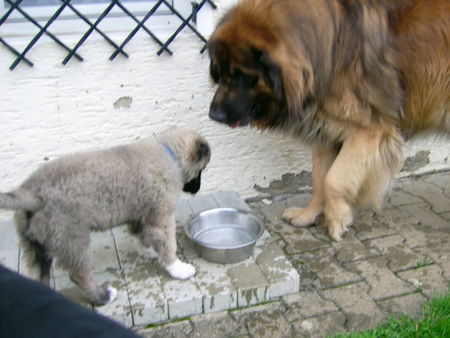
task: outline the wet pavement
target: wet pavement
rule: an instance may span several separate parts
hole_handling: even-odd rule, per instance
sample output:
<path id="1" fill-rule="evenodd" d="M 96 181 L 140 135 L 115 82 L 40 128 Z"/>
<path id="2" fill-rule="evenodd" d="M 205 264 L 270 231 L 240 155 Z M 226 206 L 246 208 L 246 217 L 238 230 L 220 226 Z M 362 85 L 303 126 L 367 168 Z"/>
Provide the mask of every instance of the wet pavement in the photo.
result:
<path id="1" fill-rule="evenodd" d="M 163 307 L 168 304 L 168 290 L 160 292 L 154 278 L 159 277 L 160 286 L 167 282 L 157 267 L 149 268 L 148 260 L 138 253 L 136 247 L 123 228 L 114 229 L 111 236 L 94 234 L 92 243 L 102 243 L 94 253 L 98 281 L 107 281 L 123 291 L 116 303 L 95 309 L 118 320 L 147 337 L 320 337 L 345 331 L 371 328 L 390 317 L 405 314 L 419 317 L 422 303 L 437 293 L 447 292 L 450 278 L 450 171 L 396 180 L 381 213 L 366 209 L 355 211 L 354 224 L 340 242 L 331 242 L 321 219 L 315 227 L 295 228 L 285 223 L 281 218 L 282 211 L 288 206 L 306 206 L 310 196 L 310 187 L 305 182 L 305 175 L 290 175 L 266 188 L 257 187 L 259 196 L 246 201 L 248 206 L 266 225 L 267 233 L 257 245 L 254 256 L 247 263 L 260 272 L 263 280 L 261 297 L 246 303 L 235 303 L 231 295 L 238 294 L 239 288 L 232 277 L 249 274 L 250 268 L 246 270 L 236 266 L 233 273 L 219 265 L 214 269 L 192 253 L 183 242 L 183 233 L 179 231 L 180 254 L 184 259 L 197 262 L 197 267 L 204 266 L 199 278 L 206 277 L 217 283 L 219 275 L 230 277 L 231 283 L 221 284 L 222 290 L 209 289 L 220 295 L 226 289 L 224 310 L 217 307 L 212 312 L 205 311 L 206 297 L 197 279 L 196 286 L 201 290 L 196 302 L 188 301 L 184 304 L 187 314 L 173 317 L 158 314 L 146 310 L 158 308 L 144 303 L 139 304 L 132 298 L 144 290 L 155 299 L 162 294 Z M 24 273 L 12 228 L 2 224 L 0 228 L 0 262 Z M 268 279 L 258 258 L 265 249 L 272 253 L 275 261 L 281 260 L 287 272 L 277 282 L 284 286 L 270 296 L 265 290 L 276 283 Z M 54 282 L 57 289 L 74 299 L 80 296 L 78 290 L 68 283 L 64 273 L 54 269 Z M 191 204 L 188 209 L 179 208 L 177 218 L 182 225 L 196 212 Z M 181 296 L 174 294 L 171 301 L 177 302 Z M 210 202 L 199 203 L 206 209 Z M 183 290 L 189 295 L 196 292 Z M 231 198 L 235 202 L 240 200 Z"/>

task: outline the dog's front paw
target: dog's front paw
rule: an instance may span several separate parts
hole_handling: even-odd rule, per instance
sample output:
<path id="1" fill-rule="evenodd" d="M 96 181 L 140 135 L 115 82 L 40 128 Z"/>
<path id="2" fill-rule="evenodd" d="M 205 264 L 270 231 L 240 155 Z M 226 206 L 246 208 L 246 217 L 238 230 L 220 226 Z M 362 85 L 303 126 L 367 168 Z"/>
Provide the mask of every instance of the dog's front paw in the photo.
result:
<path id="1" fill-rule="evenodd" d="M 166 269 L 170 276 L 177 279 L 187 279 L 191 277 L 195 274 L 195 268 L 193 265 L 189 264 L 183 262 L 176 258 L 175 262 L 167 266 Z"/>
<path id="2" fill-rule="evenodd" d="M 317 211 L 312 211 L 308 208 L 297 208 L 293 207 L 285 210 L 282 215 L 282 219 L 295 226 L 300 227 L 306 227 L 315 224 L 317 218 L 319 214 Z"/>
<path id="3" fill-rule="evenodd" d="M 333 240 L 337 242 L 341 240 L 342 240 L 342 236 L 348 231 L 348 227 L 349 227 L 351 223 L 351 219 L 347 219 L 345 220 L 338 221 L 336 220 L 332 220 L 328 221 L 328 229 L 329 235 Z"/>

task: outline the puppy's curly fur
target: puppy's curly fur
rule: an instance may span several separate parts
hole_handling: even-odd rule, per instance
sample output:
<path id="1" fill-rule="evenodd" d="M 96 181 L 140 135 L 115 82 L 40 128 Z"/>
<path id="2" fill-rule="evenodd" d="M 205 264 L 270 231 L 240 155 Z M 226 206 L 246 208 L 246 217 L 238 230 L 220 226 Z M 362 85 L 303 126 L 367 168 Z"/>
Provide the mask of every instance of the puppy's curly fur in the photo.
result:
<path id="1" fill-rule="evenodd" d="M 103 288 L 95 284 L 91 273 L 90 230 L 106 230 L 118 225 L 128 223 L 131 233 L 139 237 L 144 246 L 154 248 L 159 255 L 159 261 L 172 277 L 182 279 L 191 277 L 195 272 L 194 266 L 177 260 L 174 212 L 182 190 L 194 193 L 199 190 L 201 173 L 210 159 L 210 148 L 206 140 L 194 131 L 181 128 L 171 128 L 151 139 L 143 139 L 131 144 L 114 147 L 109 149 L 69 155 L 45 164 L 37 170 L 14 191 L 0 194 L 0 208 L 15 209 L 15 221 L 21 244 L 31 267 L 36 267 L 40 272 L 40 281 L 49 284 L 51 264 L 54 258 L 64 268 L 68 270 L 71 280 L 81 288 L 92 303 L 102 305 L 113 299 L 116 291 L 112 288 Z"/>

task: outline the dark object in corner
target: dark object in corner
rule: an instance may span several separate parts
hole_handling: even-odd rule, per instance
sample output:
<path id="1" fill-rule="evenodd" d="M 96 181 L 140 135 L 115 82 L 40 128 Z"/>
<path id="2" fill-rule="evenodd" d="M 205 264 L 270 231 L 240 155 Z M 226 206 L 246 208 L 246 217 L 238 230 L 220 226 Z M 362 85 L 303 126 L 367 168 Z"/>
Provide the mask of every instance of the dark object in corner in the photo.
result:
<path id="1" fill-rule="evenodd" d="M 97 313 L 71 301 L 42 284 L 26 278 L 0 265 L 0 337 L 17 338 L 22 337 L 26 338 L 33 337 L 38 338 L 42 337 L 49 338 L 88 337 L 103 338 L 135 338 L 139 336 L 117 323 Z"/>

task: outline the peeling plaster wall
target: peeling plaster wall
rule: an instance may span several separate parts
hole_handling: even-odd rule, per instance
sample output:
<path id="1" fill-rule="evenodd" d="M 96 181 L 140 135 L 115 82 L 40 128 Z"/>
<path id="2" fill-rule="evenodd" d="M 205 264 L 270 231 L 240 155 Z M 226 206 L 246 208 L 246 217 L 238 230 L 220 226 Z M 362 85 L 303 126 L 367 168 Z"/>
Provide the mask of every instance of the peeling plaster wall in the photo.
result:
<path id="1" fill-rule="evenodd" d="M 199 53 L 202 43 L 192 34 L 186 30 L 171 46 L 174 56 L 156 56 L 157 47 L 147 36 L 139 34 L 127 45 L 128 59 L 119 56 L 112 62 L 108 60 L 111 50 L 98 34 L 91 36 L 79 52 L 86 59 L 82 62 L 72 59 L 66 67 L 60 64 L 66 53 L 53 42 L 43 36 L 27 56 L 36 64 L 31 68 L 22 63 L 13 72 L 7 68 L 15 59 L 7 49 L 0 46 L 0 91 L 1 95 L 0 116 L 0 192 L 14 188 L 42 163 L 66 153 L 116 145 L 151 135 L 171 125 L 180 124 L 195 128 L 205 135 L 211 144 L 213 153 L 211 162 L 204 174 L 204 180 L 201 192 L 209 192 L 221 190 L 237 190 L 244 197 L 256 195 L 255 185 L 265 187 L 286 173 L 298 173 L 311 170 L 308 150 L 297 141 L 275 134 L 260 133 L 250 129 L 231 129 L 211 121 L 207 115 L 213 91 L 208 78 L 208 57 Z M 413 156 L 420 150 L 429 150 L 429 163 L 419 168 L 417 172 L 435 169 L 449 168 L 449 142 L 427 142 L 415 142 L 408 147 L 405 156 Z M 212 16 L 212 24 L 232 1 L 228 0 L 216 1 L 220 8 Z M 72 46 L 78 41 L 79 35 L 65 35 L 62 40 Z M 0 212 L 0 217 L 10 217 L 9 213 Z M 25 41 L 15 40 L 14 45 L 27 42 L 29 38 Z"/>

